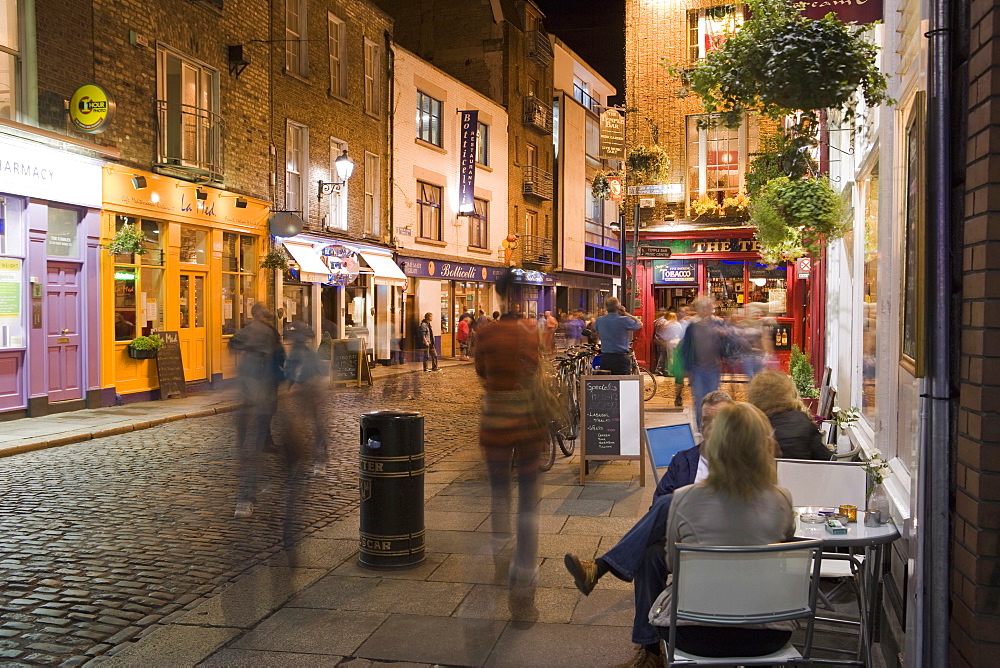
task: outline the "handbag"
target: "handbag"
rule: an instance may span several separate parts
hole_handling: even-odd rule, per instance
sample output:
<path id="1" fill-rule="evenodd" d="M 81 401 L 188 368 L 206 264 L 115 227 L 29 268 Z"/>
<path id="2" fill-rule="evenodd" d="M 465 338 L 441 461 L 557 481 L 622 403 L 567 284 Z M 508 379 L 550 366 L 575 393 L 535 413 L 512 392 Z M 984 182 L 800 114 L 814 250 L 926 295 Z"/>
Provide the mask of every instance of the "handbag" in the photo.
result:
<path id="1" fill-rule="evenodd" d="M 547 425 L 552 422 L 559 422 L 563 411 L 563 403 L 561 395 L 555 390 L 555 379 L 547 368 L 545 360 L 541 358 L 533 376 L 529 388 L 534 401 L 533 410 L 535 418 L 539 425 Z"/>

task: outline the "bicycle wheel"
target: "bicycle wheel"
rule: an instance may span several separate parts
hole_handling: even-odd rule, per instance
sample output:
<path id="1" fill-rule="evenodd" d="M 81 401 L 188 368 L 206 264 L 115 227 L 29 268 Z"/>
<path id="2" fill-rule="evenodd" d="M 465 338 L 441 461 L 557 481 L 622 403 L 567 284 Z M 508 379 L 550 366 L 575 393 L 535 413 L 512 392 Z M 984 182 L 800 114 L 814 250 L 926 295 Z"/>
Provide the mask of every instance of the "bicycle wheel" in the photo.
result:
<path id="1" fill-rule="evenodd" d="M 550 422 L 547 429 L 548 437 L 543 445 L 538 464 L 540 472 L 544 472 L 550 470 L 554 463 L 557 442 L 561 439 L 558 431 L 557 426 L 554 422 Z"/>
<path id="2" fill-rule="evenodd" d="M 655 376 L 647 369 L 639 367 L 639 375 L 641 376 L 643 383 L 643 401 L 648 401 L 656 395 L 657 387 L 657 381 Z"/>

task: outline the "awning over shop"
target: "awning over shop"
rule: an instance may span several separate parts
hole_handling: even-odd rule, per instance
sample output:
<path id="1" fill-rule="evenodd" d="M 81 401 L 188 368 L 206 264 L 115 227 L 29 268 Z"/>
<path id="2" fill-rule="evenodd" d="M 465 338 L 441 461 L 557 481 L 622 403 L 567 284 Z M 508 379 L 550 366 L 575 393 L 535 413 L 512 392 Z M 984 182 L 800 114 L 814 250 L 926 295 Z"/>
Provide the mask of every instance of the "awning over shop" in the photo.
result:
<path id="1" fill-rule="evenodd" d="M 301 244 L 285 241 L 283 245 L 299 267 L 299 280 L 306 282 L 324 282 L 328 281 L 331 273 L 329 269 L 311 245 Z"/>
<path id="2" fill-rule="evenodd" d="M 403 272 L 391 257 L 368 252 L 362 250 L 358 252 L 374 273 L 375 282 L 391 285 L 404 286 L 407 280 Z"/>

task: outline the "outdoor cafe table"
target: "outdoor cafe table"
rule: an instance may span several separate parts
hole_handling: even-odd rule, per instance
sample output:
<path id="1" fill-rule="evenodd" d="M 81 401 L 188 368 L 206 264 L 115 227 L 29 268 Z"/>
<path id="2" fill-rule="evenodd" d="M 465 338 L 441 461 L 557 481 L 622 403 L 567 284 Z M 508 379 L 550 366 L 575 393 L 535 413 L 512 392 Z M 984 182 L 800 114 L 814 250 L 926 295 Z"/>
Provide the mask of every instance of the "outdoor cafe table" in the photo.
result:
<path id="1" fill-rule="evenodd" d="M 861 610 L 860 630 L 861 628 L 860 649 L 865 667 L 872 665 L 871 647 L 880 590 L 885 557 L 885 547 L 901 536 L 892 522 L 873 527 L 865 526 L 862 519 L 863 513 L 859 512 L 859 521 L 854 523 L 844 523 L 848 533 L 836 534 L 828 532 L 823 523 L 805 523 L 798 519 L 795 537 L 803 539 L 818 539 L 822 541 L 825 548 L 863 548 L 865 555 L 863 562 L 859 563 L 855 560 L 860 572 Z"/>

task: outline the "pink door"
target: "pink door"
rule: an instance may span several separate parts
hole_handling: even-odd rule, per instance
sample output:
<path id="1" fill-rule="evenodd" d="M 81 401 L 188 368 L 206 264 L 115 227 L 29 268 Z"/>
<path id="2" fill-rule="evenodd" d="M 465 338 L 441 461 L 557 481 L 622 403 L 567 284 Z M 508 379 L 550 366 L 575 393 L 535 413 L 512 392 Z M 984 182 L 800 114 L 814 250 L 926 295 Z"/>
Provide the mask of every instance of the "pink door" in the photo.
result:
<path id="1" fill-rule="evenodd" d="M 80 276 L 80 266 L 73 264 L 49 262 L 47 266 L 46 293 L 45 303 L 46 319 L 48 393 L 50 403 L 83 398 L 82 377 L 81 318 L 80 314 L 82 298 L 79 280 Z"/>

